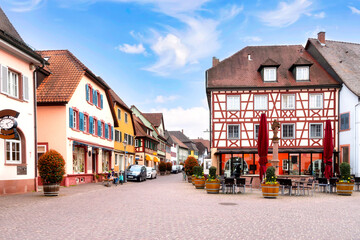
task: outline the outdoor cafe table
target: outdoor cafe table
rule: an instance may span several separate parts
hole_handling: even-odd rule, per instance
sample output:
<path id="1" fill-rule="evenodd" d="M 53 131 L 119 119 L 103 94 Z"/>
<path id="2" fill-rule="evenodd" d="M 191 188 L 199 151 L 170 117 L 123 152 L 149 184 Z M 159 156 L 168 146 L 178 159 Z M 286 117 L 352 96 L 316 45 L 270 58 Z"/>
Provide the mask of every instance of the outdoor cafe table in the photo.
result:
<path id="1" fill-rule="evenodd" d="M 304 184 L 308 183 L 307 182 L 306 180 L 293 180 L 294 183 L 297 184 L 297 191 L 296 195 L 299 196 L 300 194 L 300 185 L 302 185 L 302 188 L 304 192 L 304 196 L 305 194 Z"/>

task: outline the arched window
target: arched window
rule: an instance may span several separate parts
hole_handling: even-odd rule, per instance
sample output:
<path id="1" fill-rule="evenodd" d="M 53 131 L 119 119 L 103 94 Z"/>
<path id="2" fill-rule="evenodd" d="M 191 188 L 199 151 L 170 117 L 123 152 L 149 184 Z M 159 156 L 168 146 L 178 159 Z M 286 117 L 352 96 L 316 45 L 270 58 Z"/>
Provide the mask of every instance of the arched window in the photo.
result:
<path id="1" fill-rule="evenodd" d="M 20 129 L 17 129 L 18 133 L 17 137 L 13 139 L 7 139 L 5 140 L 6 158 L 6 164 L 25 164 L 26 162 L 26 150 L 25 137 Z"/>

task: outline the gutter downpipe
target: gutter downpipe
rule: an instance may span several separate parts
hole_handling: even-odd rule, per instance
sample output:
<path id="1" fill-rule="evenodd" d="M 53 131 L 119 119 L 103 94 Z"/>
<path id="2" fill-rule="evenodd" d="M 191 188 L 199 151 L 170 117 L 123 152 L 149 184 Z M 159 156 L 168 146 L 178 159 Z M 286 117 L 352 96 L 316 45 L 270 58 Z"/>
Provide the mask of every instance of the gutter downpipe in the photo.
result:
<path id="1" fill-rule="evenodd" d="M 358 141 L 357 138 L 358 130 L 357 123 L 358 125 L 357 120 L 357 110 L 360 105 L 360 102 L 355 105 L 355 147 L 354 145 L 355 149 L 355 170 L 354 172 L 355 176 L 358 175 L 358 164 L 357 160 L 358 162 L 357 149 L 357 144 L 358 146 L 357 141 Z"/>

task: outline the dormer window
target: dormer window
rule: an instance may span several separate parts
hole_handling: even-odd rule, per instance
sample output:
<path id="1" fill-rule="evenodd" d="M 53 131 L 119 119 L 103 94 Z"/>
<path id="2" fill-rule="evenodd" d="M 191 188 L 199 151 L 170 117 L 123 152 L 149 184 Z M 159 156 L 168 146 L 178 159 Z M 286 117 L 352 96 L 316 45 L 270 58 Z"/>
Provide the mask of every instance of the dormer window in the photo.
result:
<path id="1" fill-rule="evenodd" d="M 296 69 L 296 80 L 299 81 L 308 81 L 309 79 L 309 66 L 297 66 Z"/>
<path id="2" fill-rule="evenodd" d="M 264 67 L 263 74 L 264 83 L 265 82 L 275 82 L 277 79 L 276 72 L 277 68 L 275 67 Z"/>

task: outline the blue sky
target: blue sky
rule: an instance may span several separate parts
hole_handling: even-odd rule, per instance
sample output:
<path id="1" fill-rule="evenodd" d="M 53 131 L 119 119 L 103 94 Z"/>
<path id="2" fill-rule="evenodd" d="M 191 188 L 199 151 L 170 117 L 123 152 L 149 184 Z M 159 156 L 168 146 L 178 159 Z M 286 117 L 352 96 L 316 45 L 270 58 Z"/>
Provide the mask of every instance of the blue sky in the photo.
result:
<path id="1" fill-rule="evenodd" d="M 95 73 L 105 79 L 108 83 L 128 105 L 136 105 L 142 112 L 164 112 L 165 127 L 169 130 L 184 130 L 189 137 L 208 137 L 204 131 L 208 128 L 209 118 L 204 85 L 206 69 L 210 68 L 213 55 L 223 60 L 248 45 L 305 44 L 308 37 L 316 37 L 317 32 L 325 30 L 327 39 L 360 43 L 360 0 L 293 0 L 283 1 L 261 0 L 125 0 L 0 0 L 0 5 L 25 41 L 37 50 L 54 49 L 69 49 L 88 67 Z"/>

